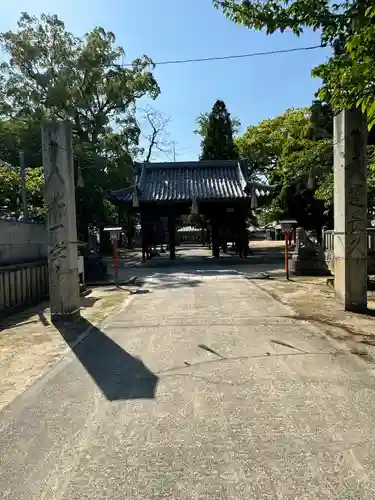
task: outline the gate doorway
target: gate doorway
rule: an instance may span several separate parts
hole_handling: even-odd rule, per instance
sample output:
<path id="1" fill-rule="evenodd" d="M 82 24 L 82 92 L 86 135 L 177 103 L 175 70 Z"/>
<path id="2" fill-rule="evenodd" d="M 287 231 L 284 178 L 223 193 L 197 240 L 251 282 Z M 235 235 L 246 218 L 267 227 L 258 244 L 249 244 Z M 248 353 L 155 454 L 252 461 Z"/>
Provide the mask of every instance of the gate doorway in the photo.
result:
<path id="1" fill-rule="evenodd" d="M 132 188 L 121 189 L 113 193 L 114 202 L 138 213 L 140 217 L 141 231 L 142 261 L 146 261 L 152 258 L 157 248 L 168 251 L 170 261 L 176 259 L 177 251 L 181 244 L 186 242 L 183 236 L 182 226 L 179 222 L 184 215 L 201 222 L 189 226 L 200 231 L 197 243 L 210 249 L 212 257 L 217 258 L 228 251 L 228 243 L 232 244 L 240 258 L 245 258 L 248 253 L 248 244 L 247 221 L 251 209 L 272 195 L 272 187 L 251 182 L 247 179 L 245 166 L 238 161 L 212 161 L 157 163 L 136 164 L 136 178 Z M 189 238 L 193 238 L 193 231 L 189 230 Z"/>

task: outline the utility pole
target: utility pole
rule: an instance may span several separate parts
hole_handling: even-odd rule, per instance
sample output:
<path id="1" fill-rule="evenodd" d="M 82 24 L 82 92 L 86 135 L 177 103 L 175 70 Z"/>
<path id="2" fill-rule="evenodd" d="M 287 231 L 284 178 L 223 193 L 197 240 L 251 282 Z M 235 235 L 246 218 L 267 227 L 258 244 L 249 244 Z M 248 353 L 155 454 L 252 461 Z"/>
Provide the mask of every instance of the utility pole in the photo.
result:
<path id="1" fill-rule="evenodd" d="M 176 162 L 176 152 L 175 145 L 175 141 L 172 141 L 173 149 L 173 161 Z"/>
<path id="2" fill-rule="evenodd" d="M 29 222 L 29 218 L 27 198 L 26 177 L 26 173 L 25 156 L 24 151 L 19 151 L 20 169 L 21 192 L 22 203 L 23 207 L 23 217 L 25 222 Z"/>
<path id="3" fill-rule="evenodd" d="M 74 172 L 71 123 L 67 122 L 47 122 L 42 125 L 42 131 L 43 162 L 45 177 L 45 203 L 47 215 L 48 261 L 50 308 L 52 321 L 70 319 L 80 315 L 80 304 L 78 262 L 76 216 Z"/>

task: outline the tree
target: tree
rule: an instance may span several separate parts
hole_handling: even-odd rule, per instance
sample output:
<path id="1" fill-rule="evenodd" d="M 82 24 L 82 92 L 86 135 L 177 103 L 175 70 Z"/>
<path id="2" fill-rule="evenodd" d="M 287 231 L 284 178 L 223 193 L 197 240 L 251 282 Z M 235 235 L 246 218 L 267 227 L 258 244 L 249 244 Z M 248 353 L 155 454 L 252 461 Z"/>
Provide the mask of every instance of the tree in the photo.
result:
<path id="1" fill-rule="evenodd" d="M 322 225 L 331 225 L 333 221 L 333 115 L 331 106 L 315 100 L 310 108 L 290 109 L 278 117 L 262 121 L 259 125 L 248 127 L 247 131 L 236 140 L 239 152 L 241 158 L 251 158 L 254 169 L 253 176 L 262 178 L 275 186 L 275 194 L 271 202 L 257 211 L 259 221 L 263 224 L 285 217 L 296 219 L 303 227 L 319 230 Z M 375 208 L 375 146 L 371 144 L 368 148 L 368 187 L 369 213 Z"/>
<path id="2" fill-rule="evenodd" d="M 250 126 L 243 135 L 237 138 L 236 142 L 241 159 L 249 166 L 249 177 L 260 180 L 269 177 L 270 172 L 272 172 L 283 150 L 287 138 L 299 139 L 308 137 L 310 126 L 308 115 L 309 110 L 306 108 L 297 110 L 293 109 L 287 110 L 284 114 L 279 117 L 262 121 L 258 126 Z"/>
<path id="3" fill-rule="evenodd" d="M 197 125 L 197 129 L 194 130 L 194 133 L 202 137 L 202 138 L 206 137 L 208 129 L 209 124 L 210 112 L 202 112 L 196 121 Z M 241 125 L 240 119 L 236 117 L 231 118 L 233 134 L 234 137 L 238 135 L 240 131 Z"/>
<path id="4" fill-rule="evenodd" d="M 316 98 L 312 103 L 310 110 L 310 119 L 311 131 L 310 138 L 316 140 L 331 138 L 333 137 L 333 118 L 334 114 L 333 109 L 331 105 Z"/>
<path id="5" fill-rule="evenodd" d="M 32 117 L 26 119 L 17 118 L 7 119 L 0 119 L 0 158 L 7 163 L 14 166 L 19 166 L 19 151 L 22 150 L 25 152 L 25 160 L 28 167 L 37 167 L 41 166 L 41 137 L 40 122 Z"/>
<path id="6" fill-rule="evenodd" d="M 208 122 L 201 146 L 202 150 L 201 155 L 201 160 L 233 160 L 238 158 L 238 153 L 234 142 L 232 122 L 228 111 L 224 102 L 219 99 L 214 105 L 212 111 L 209 116 Z"/>
<path id="7" fill-rule="evenodd" d="M 19 205 L 18 198 L 20 196 L 19 181 L 19 174 L 16 170 L 11 168 L 7 163 L 1 162 L 0 165 L 0 210 L 1 215 L 9 215 L 13 214 L 19 217 L 18 209 Z"/>
<path id="8" fill-rule="evenodd" d="M 17 123 L 23 132 L 32 124 L 30 134 L 39 128 L 36 143 L 40 149 L 40 123 L 44 120 L 55 119 L 69 120 L 73 124 L 75 164 L 82 171 L 84 186 L 77 194 L 77 215 L 80 229 L 84 231 L 89 223 L 103 225 L 109 218 L 113 218 L 115 211 L 108 198 L 109 189 L 130 183 L 132 172 L 132 161 L 138 152 L 140 129 L 135 116 L 137 100 L 145 96 L 155 99 L 160 91 L 152 72 L 153 65 L 151 59 L 146 56 L 136 59 L 128 67 L 121 64 L 124 54 L 124 48 L 115 45 L 115 35 L 99 27 L 93 30 L 82 38 L 78 38 L 67 31 L 63 22 L 56 15 L 43 15 L 39 18 L 23 13 L 18 23 L 18 30 L 0 34 L 0 45 L 10 58 L 0 66 L 0 117 L 3 121 L 0 132 L 6 130 L 9 123 L 15 129 Z M 14 161 L 14 147 L 8 142 L 7 148 Z M 14 134 L 14 145 L 21 141 L 21 134 Z M 24 148 L 27 153 L 33 146 L 31 139 Z M 34 158 L 35 165 L 41 165 L 40 150 L 38 158 Z"/>
<path id="9" fill-rule="evenodd" d="M 311 108 L 289 109 L 282 116 L 262 121 L 258 126 L 250 126 L 245 133 L 236 140 L 240 157 L 246 159 L 252 165 L 254 178 L 262 178 L 276 187 L 275 195 L 270 205 L 260 210 L 263 222 L 268 222 L 284 217 L 296 218 L 300 224 L 307 227 L 321 226 L 325 221 L 325 209 L 324 200 L 320 201 L 316 195 L 316 191 L 332 171 L 333 159 L 332 137 L 330 132 L 331 124 L 328 111 L 321 103 L 315 102 Z M 316 181 L 314 187 L 308 187 L 312 178 Z M 314 137 L 319 129 L 320 140 Z M 328 118 L 324 124 L 323 118 L 325 113 Z"/>
<path id="10" fill-rule="evenodd" d="M 99 27 L 89 33 L 82 39 L 76 37 L 66 30 L 63 22 L 56 15 L 43 15 L 39 18 L 23 13 L 18 23 L 19 30 L 15 32 L 9 31 L 0 35 L 1 46 L 10 56 L 10 63 L 2 63 L 1 107 L 3 116 L 28 116 L 32 113 L 46 117 L 69 119 L 74 123 L 75 132 L 81 140 L 97 144 L 100 139 L 114 123 L 122 126 L 124 118 L 132 117 L 136 100 L 144 96 L 155 98 L 159 93 L 159 88 L 153 74 L 148 70 L 152 65 L 152 60 L 145 56 L 133 61 L 130 67 L 123 67 L 119 62 L 124 56 L 124 48 L 115 45 L 115 35 Z"/>
<path id="11" fill-rule="evenodd" d="M 22 210 L 21 201 L 20 169 L 0 161 L 0 214 L 19 218 Z M 44 192 L 44 178 L 43 169 L 40 167 L 27 170 L 26 175 L 26 184 L 30 218 L 34 220 L 44 220 L 43 200 Z"/>
<path id="12" fill-rule="evenodd" d="M 324 84 L 319 93 L 322 98 L 332 103 L 336 109 L 355 106 L 361 106 L 363 112 L 367 114 L 370 130 L 375 123 L 375 46 L 374 42 L 375 36 L 375 6 L 360 10 L 353 18 L 352 26 L 342 44 L 336 46 L 336 55 L 325 64 L 321 65 L 314 69 L 313 74 L 323 79 Z"/>
<path id="13" fill-rule="evenodd" d="M 338 110 L 361 105 L 364 112 L 368 114 L 370 127 L 375 124 L 375 100 L 374 93 L 375 71 L 375 51 L 374 44 L 375 26 L 374 22 L 375 10 L 372 0 L 345 0 L 341 2 L 333 3 L 328 0 L 266 0 L 262 2 L 255 0 L 245 0 L 241 2 L 234 0 L 213 0 L 214 6 L 222 8 L 226 16 L 235 22 L 257 30 L 265 29 L 268 35 L 278 30 L 282 32 L 290 28 L 298 37 L 306 27 L 321 31 L 321 41 L 322 45 L 330 44 L 334 49 L 334 55 L 324 64 L 320 65 L 313 70 L 313 75 L 323 79 L 323 85 L 319 92 L 319 96 Z"/>
<path id="14" fill-rule="evenodd" d="M 148 145 L 141 151 L 145 156 L 144 161 L 148 162 L 152 160 L 154 151 L 156 150 L 164 155 L 168 157 L 172 150 L 173 143 L 170 138 L 170 135 L 167 129 L 170 122 L 170 118 L 164 116 L 161 112 L 156 110 L 150 106 L 148 106 L 142 110 L 142 119 L 145 124 L 142 136 Z"/>

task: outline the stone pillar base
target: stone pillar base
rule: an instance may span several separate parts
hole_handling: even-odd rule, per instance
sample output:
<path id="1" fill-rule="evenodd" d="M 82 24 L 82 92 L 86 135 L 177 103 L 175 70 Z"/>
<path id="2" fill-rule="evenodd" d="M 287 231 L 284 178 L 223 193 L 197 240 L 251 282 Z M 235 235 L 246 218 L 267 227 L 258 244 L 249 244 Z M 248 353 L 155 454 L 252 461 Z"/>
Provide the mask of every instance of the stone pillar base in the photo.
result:
<path id="1" fill-rule="evenodd" d="M 325 263 L 320 259 L 316 255 L 308 254 L 304 256 L 293 254 L 289 262 L 289 270 L 291 275 L 300 276 L 328 276 L 331 274 L 327 267 Z"/>
<path id="2" fill-rule="evenodd" d="M 62 314 L 56 313 L 51 313 L 51 322 L 54 324 L 64 323 L 66 322 L 79 321 L 81 317 L 80 310 L 80 308 L 77 309 L 71 313 L 66 313 Z"/>
<path id="3" fill-rule="evenodd" d="M 358 312 L 363 313 L 367 311 L 367 283 L 368 279 L 367 272 L 367 259 L 346 259 L 335 257 L 335 295 L 338 301 L 342 303 L 347 311 Z"/>

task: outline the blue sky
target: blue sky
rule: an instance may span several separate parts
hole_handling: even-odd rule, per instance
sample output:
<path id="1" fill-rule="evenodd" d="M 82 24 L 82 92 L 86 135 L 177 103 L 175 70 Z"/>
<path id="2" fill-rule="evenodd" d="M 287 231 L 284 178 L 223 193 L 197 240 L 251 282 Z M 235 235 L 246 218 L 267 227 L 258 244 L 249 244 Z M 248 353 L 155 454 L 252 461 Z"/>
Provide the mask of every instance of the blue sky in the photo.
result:
<path id="1" fill-rule="evenodd" d="M 307 32 L 299 38 L 290 33 L 268 36 L 263 33 L 254 32 L 228 21 L 221 12 L 213 8 L 211 0 L 32 0 L 11 0 L 3 9 L 0 18 L 0 30 L 14 29 L 20 13 L 25 10 L 31 14 L 54 13 L 64 20 L 68 29 L 79 36 L 99 25 L 115 33 L 118 41 L 126 50 L 126 62 L 146 53 L 155 61 L 218 56 L 275 50 L 319 44 L 318 33 Z M 177 160 L 196 160 L 199 153 L 199 138 L 194 135 L 195 121 L 200 112 L 210 110 L 216 99 L 224 99 L 231 114 L 240 118 L 243 129 L 264 119 L 278 115 L 288 108 L 309 105 L 319 85 L 319 80 L 311 78 L 311 69 L 318 64 L 325 61 L 329 53 L 328 49 L 234 60 L 164 66 L 155 67 L 155 75 L 161 88 L 161 94 L 152 105 L 171 119 L 169 131 L 176 144 Z"/>

